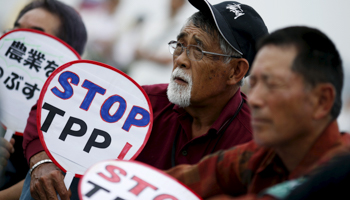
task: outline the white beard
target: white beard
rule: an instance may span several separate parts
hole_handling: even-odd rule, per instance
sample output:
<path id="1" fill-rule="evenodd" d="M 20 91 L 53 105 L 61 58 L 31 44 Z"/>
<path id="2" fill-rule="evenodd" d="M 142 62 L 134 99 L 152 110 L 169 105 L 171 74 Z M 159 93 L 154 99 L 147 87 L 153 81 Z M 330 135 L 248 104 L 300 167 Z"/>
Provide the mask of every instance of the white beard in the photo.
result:
<path id="1" fill-rule="evenodd" d="M 170 102 L 175 104 L 181 107 L 188 107 L 190 104 L 192 85 L 192 79 L 190 75 L 186 74 L 184 70 L 182 68 L 178 67 L 172 72 L 171 78 L 167 90 L 167 95 Z M 178 84 L 174 81 L 175 77 L 176 77 L 180 78 L 184 80 L 189 84 L 185 85 L 180 85 Z"/>

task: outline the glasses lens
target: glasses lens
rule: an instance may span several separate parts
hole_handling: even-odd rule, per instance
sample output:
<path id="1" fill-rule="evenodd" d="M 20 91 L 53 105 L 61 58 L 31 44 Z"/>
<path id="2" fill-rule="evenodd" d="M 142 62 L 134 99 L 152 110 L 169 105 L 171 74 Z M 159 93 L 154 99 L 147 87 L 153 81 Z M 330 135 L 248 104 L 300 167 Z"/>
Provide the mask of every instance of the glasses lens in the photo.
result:
<path id="1" fill-rule="evenodd" d="M 200 48 L 197 46 L 190 45 L 188 46 L 189 54 L 190 55 L 188 55 L 190 59 L 198 61 L 202 59 L 203 55 L 203 53 L 201 49 L 202 48 Z"/>
<path id="2" fill-rule="evenodd" d="M 169 47 L 168 45 L 169 49 L 169 52 L 172 54 L 174 54 L 174 52 L 176 48 L 176 43 L 173 42 L 175 41 L 172 41 L 168 43 Z"/>
<path id="3" fill-rule="evenodd" d="M 175 41 L 171 41 L 169 44 L 169 49 L 170 53 L 177 56 L 181 54 L 182 50 L 182 48 L 181 44 Z"/>

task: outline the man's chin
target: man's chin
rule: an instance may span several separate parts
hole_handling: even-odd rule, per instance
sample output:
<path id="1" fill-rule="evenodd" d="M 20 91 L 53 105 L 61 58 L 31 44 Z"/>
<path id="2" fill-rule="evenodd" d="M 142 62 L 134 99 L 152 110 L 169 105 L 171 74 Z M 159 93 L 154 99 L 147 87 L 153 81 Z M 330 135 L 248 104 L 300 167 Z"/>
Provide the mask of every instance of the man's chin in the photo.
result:
<path id="1" fill-rule="evenodd" d="M 170 88 L 170 90 L 168 87 L 167 96 L 169 101 L 174 104 L 178 105 L 180 107 L 186 107 L 190 105 L 190 95 L 189 95 L 183 90 L 179 91 L 179 89 Z M 186 94 L 184 94 L 185 92 Z"/>
<path id="2" fill-rule="evenodd" d="M 261 130 L 253 129 L 253 136 L 254 142 L 260 146 L 265 147 L 272 147 L 273 145 L 273 141 L 271 141 L 271 134 L 266 130 Z"/>

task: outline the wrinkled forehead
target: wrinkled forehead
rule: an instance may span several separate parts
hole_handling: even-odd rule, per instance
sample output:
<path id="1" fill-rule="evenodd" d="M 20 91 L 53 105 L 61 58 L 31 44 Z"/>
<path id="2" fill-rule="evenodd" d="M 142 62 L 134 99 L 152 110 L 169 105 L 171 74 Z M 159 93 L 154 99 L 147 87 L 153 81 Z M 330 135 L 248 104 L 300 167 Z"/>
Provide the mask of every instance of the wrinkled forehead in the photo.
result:
<path id="1" fill-rule="evenodd" d="M 198 40 L 196 41 L 199 45 L 201 42 L 199 41 L 205 41 L 208 43 L 215 43 L 219 41 L 218 38 L 218 33 L 216 32 L 211 31 L 202 27 L 196 26 L 192 21 L 188 21 L 182 28 L 177 36 L 177 39 L 189 39 Z"/>

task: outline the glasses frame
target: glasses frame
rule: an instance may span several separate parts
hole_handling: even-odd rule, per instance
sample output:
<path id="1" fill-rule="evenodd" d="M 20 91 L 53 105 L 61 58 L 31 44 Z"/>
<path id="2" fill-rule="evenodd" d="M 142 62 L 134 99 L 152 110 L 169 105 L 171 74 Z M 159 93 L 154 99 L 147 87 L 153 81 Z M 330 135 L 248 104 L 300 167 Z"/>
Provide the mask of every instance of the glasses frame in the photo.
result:
<path id="1" fill-rule="evenodd" d="M 180 56 L 184 51 L 184 49 L 186 49 L 186 53 L 188 58 L 191 60 L 195 61 L 199 61 L 203 59 L 204 54 L 209 54 L 219 56 L 221 56 L 233 58 L 242 58 L 242 56 L 238 56 L 223 54 L 211 52 L 205 51 L 199 46 L 197 45 L 188 45 L 187 47 L 183 46 L 180 42 L 172 40 L 168 43 L 169 50 L 172 55 L 176 56 Z M 189 55 L 190 53 L 190 52 L 188 48 L 190 46 L 192 46 L 197 48 L 201 50 L 202 54 L 201 58 L 197 60 L 195 59 L 191 59 Z M 173 44 L 176 44 L 174 43 L 181 45 L 181 51 L 179 55 L 174 55 L 175 49 L 174 50 L 173 54 L 171 48 L 172 43 Z"/>

